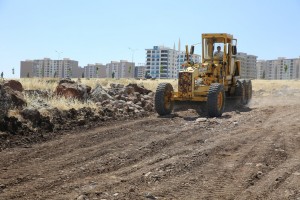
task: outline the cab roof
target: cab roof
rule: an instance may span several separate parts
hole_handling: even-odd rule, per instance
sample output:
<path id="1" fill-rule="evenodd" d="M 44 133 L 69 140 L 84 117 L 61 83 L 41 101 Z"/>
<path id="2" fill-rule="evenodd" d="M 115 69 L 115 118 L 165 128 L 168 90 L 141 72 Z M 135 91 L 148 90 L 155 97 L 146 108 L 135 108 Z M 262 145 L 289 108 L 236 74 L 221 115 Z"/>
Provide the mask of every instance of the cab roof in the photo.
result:
<path id="1" fill-rule="evenodd" d="M 203 33 L 202 36 L 203 40 L 205 38 L 212 39 L 215 41 L 213 42 L 223 43 L 223 42 L 227 43 L 231 43 L 231 42 L 234 38 L 233 39 L 233 35 L 225 33 Z"/>

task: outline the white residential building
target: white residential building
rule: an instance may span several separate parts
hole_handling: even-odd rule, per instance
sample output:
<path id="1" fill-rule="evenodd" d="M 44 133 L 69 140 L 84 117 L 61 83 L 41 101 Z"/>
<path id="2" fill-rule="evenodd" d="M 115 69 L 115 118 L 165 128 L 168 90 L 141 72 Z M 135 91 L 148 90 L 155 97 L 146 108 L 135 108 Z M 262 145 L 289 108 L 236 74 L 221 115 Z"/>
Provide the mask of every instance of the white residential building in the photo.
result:
<path id="1" fill-rule="evenodd" d="M 64 58 L 63 60 L 52 60 L 49 58 L 45 58 L 43 59 L 29 60 L 21 61 L 20 68 L 20 76 L 21 78 L 26 77 L 51 77 L 64 78 L 68 78 L 81 77 L 83 70 L 83 69 L 78 66 L 78 61 L 72 60 L 68 58 Z"/>
<path id="2" fill-rule="evenodd" d="M 135 63 L 133 62 L 129 62 L 126 60 L 120 60 L 120 62 L 115 61 L 111 61 L 111 63 L 107 64 L 106 65 L 106 69 L 107 77 L 112 78 L 112 77 L 117 78 L 134 78 L 135 67 Z"/>
<path id="3" fill-rule="evenodd" d="M 97 64 L 88 64 L 88 65 L 84 67 L 84 74 L 86 78 L 106 78 L 108 77 L 106 67 L 107 69 L 107 66 L 100 63 L 95 63 Z"/>
<path id="4" fill-rule="evenodd" d="M 146 49 L 146 61 L 147 71 L 150 75 L 151 77 L 158 78 L 176 78 L 177 76 L 177 61 L 176 63 L 177 55 L 177 51 L 173 49 L 167 48 L 169 47 L 159 46 L 154 46 L 153 49 Z"/>
<path id="5" fill-rule="evenodd" d="M 177 62 L 178 70 L 182 70 L 183 69 L 182 64 L 185 62 L 186 58 L 186 52 L 184 51 L 178 51 Z M 191 55 L 190 56 L 190 60 L 191 60 L 195 63 L 200 63 L 201 61 L 201 56 L 197 54 L 193 54 Z"/>
<path id="6" fill-rule="evenodd" d="M 237 60 L 240 60 L 241 62 L 241 76 L 242 78 L 255 79 L 257 78 L 257 68 L 256 66 L 257 56 L 251 55 L 245 54 L 247 53 L 238 52 L 236 56 Z"/>
<path id="7" fill-rule="evenodd" d="M 139 65 L 135 67 L 135 75 L 133 75 L 137 78 L 145 78 L 146 72 L 146 68 L 145 64 L 139 64 Z"/>
<path id="8" fill-rule="evenodd" d="M 146 49 L 146 73 L 149 73 L 151 77 L 165 79 L 170 79 L 177 78 L 178 74 L 178 72 L 182 64 L 185 60 L 185 52 L 182 52 L 177 50 L 162 46 L 155 46 L 151 49 Z M 200 56 L 195 54 L 191 56 L 195 63 L 200 61 Z"/>
<path id="9" fill-rule="evenodd" d="M 279 59 L 273 60 L 262 60 L 258 61 L 256 66 L 257 68 L 257 78 L 264 79 L 270 79 L 268 80 L 277 79 L 282 80 L 295 79 L 299 79 L 300 77 L 300 57 L 298 58 L 289 59 L 282 57 L 277 58 Z"/>
<path id="10" fill-rule="evenodd" d="M 257 79 L 266 79 L 266 70 L 267 62 L 266 62 L 263 60 L 258 60 L 256 64 L 257 72 Z"/>

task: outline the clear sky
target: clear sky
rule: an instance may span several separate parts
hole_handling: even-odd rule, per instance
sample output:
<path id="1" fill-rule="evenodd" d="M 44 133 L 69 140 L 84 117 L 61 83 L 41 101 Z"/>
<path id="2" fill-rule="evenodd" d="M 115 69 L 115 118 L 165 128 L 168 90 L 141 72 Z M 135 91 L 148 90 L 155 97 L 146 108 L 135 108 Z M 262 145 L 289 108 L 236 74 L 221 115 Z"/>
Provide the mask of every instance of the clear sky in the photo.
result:
<path id="1" fill-rule="evenodd" d="M 109 0 L 0 0 L 0 72 L 3 71 L 6 78 L 19 77 L 20 61 L 28 59 L 42 59 L 46 57 L 53 59 L 68 58 L 79 61 L 79 65 L 83 67 L 88 64 L 99 63 L 107 64 L 111 61 L 128 60 L 138 63 L 145 63 L 145 49 L 158 45 L 162 45 L 173 48 L 175 42 L 177 48 L 179 37 L 181 41 L 181 49 L 186 44 L 190 45 L 201 41 L 201 33 L 223 32 L 233 34 L 238 40 L 238 51 L 258 56 L 258 59 L 275 59 L 279 57 L 295 58 L 300 56 L 300 0 L 215 0 L 211 1 L 207 0 Z M 196 53 L 200 54 L 201 46 L 196 46 Z M 16 70 L 12 75 L 12 68 Z"/>

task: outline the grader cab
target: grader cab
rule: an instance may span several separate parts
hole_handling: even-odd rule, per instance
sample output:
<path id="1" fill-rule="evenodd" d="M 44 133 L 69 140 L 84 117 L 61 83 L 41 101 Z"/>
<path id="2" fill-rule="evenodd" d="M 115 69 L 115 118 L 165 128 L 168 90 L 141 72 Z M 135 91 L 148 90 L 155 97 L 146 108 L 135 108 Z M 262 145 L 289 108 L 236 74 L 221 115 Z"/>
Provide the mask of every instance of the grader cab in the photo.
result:
<path id="1" fill-rule="evenodd" d="M 160 83 L 157 88 L 155 98 L 155 108 L 158 114 L 162 116 L 170 114 L 173 110 L 174 104 L 179 101 L 190 101 L 206 102 L 207 112 L 208 116 L 213 117 L 220 117 L 224 111 L 226 98 L 235 98 L 239 100 L 241 104 L 245 105 L 249 102 L 252 96 L 252 85 L 251 80 L 241 79 L 240 72 L 241 66 L 241 62 L 236 59 L 237 49 L 237 39 L 234 39 L 232 35 L 224 33 L 210 34 L 212 33 L 202 34 L 202 63 L 195 63 L 190 58 L 190 54 L 194 54 L 194 46 L 191 46 L 190 53 L 186 45 L 186 60 L 183 66 L 183 70 L 179 71 L 178 82 L 178 90 L 174 92 L 173 87 L 170 83 Z M 221 47 L 222 51 L 216 51 L 220 49 Z"/>

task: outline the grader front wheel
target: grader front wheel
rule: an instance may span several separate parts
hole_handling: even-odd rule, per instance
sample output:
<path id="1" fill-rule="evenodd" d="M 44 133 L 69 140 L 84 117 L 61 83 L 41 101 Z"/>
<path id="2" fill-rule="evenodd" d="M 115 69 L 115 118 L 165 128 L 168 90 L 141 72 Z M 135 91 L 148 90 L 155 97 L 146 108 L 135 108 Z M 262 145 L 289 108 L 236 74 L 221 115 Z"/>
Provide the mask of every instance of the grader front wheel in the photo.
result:
<path id="1" fill-rule="evenodd" d="M 173 88 L 171 84 L 169 83 L 160 83 L 157 88 L 155 96 L 155 109 L 158 114 L 161 115 L 161 116 L 170 114 L 172 112 L 174 104 L 174 101 L 172 101 L 172 96 Z"/>
<path id="2" fill-rule="evenodd" d="M 214 83 L 213 85 L 212 83 L 209 89 L 207 103 L 208 115 L 211 117 L 220 117 L 222 114 L 224 110 L 225 106 L 225 93 L 223 85 L 222 85 L 218 83 Z"/>

